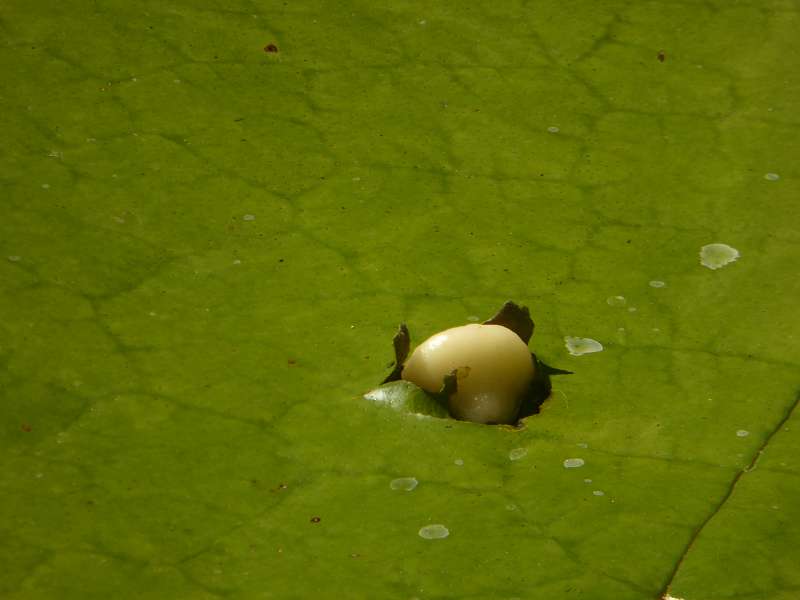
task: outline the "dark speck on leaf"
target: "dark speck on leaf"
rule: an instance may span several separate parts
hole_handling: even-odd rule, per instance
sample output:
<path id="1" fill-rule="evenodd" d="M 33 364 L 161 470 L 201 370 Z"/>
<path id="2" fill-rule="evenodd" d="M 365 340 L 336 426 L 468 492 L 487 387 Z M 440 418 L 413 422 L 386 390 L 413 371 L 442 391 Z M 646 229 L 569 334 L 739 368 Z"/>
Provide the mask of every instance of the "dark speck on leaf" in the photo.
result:
<path id="1" fill-rule="evenodd" d="M 27 424 L 23 424 L 21 427 L 22 431 L 27 432 L 31 432 L 32 430 L 32 429 L 31 425 Z"/>
<path id="2" fill-rule="evenodd" d="M 296 360 L 294 359 L 288 359 L 287 363 L 291 366 L 296 364 Z"/>
<path id="3" fill-rule="evenodd" d="M 271 43 L 264 47 L 264 51 L 268 53 L 276 53 L 278 52 L 278 48 L 275 44 Z"/>
<path id="4" fill-rule="evenodd" d="M 319 523 L 321 520 L 321 518 L 317 516 L 315 516 L 310 519 L 310 522 L 315 523 Z"/>
<path id="5" fill-rule="evenodd" d="M 663 63 L 665 60 L 666 56 L 664 51 L 662 50 L 660 50 L 657 56 L 658 60 Z"/>

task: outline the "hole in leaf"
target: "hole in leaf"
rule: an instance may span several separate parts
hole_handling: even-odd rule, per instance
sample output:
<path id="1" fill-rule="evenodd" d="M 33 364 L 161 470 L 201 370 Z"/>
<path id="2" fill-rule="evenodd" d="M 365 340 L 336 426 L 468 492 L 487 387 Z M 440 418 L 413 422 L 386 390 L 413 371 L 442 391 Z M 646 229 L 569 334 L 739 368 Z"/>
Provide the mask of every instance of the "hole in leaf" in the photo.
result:
<path id="1" fill-rule="evenodd" d="M 543 404 L 552 392 L 551 376 L 571 373 L 544 363 L 527 349 L 535 327 L 527 308 L 508 300 L 493 317 L 480 325 L 472 324 L 448 329 L 433 336 L 421 344 L 410 354 L 411 345 L 409 329 L 402 323 L 393 339 L 395 358 L 392 370 L 379 387 L 365 394 L 365 399 L 391 407 L 399 411 L 437 417 L 447 417 L 487 424 L 520 424 L 521 420 L 539 413 Z"/>

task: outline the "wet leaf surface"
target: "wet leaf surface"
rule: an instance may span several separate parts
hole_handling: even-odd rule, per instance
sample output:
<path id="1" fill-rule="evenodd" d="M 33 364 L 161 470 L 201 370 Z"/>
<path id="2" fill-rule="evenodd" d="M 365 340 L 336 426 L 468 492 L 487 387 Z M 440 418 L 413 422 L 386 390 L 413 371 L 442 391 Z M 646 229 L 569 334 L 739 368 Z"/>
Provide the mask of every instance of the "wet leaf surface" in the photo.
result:
<path id="1" fill-rule="evenodd" d="M 0 263 L 0 509 L 2 521 L 0 596 L 11 599 L 316 597 L 420 598 L 653 599 L 666 592 L 684 599 L 795 598 L 800 588 L 798 381 L 798 224 L 797 7 L 794 3 L 661 2 L 475 3 L 456 9 L 444 3 L 187 3 L 26 3 L 13 0 L 0 5 L 2 92 Z M 523 429 L 483 426 L 380 409 L 362 399 L 392 359 L 387 343 L 402 320 L 420 341 L 446 326 L 478 321 L 508 297 L 532 307 L 537 326 L 533 350 L 549 363 L 576 373 L 553 379 L 553 396 Z M 724 243 L 738 258 L 714 269 L 701 265 L 701 247 Z M 604 350 L 572 357 L 563 338 L 596 339 Z M 412 476 L 419 484 L 399 493 L 389 483 Z"/>

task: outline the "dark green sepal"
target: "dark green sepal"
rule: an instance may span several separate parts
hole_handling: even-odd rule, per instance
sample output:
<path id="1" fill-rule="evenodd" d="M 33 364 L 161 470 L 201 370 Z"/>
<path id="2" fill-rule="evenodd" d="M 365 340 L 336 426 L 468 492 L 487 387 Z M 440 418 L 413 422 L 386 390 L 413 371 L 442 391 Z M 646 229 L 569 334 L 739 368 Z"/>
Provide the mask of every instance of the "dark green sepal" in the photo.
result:
<path id="1" fill-rule="evenodd" d="M 410 335 L 407 327 L 405 323 L 401 323 L 396 334 L 393 338 L 393 344 L 395 356 L 394 369 L 381 383 L 385 383 L 400 380 L 405 361 L 408 356 L 410 349 Z"/>
<path id="2" fill-rule="evenodd" d="M 532 337 L 535 327 L 535 325 L 529 314 L 529 309 L 525 306 L 521 306 L 509 300 L 505 302 L 501 309 L 490 319 L 484 322 L 485 325 L 499 325 L 503 326 L 517 334 L 523 342 L 527 345 Z"/>

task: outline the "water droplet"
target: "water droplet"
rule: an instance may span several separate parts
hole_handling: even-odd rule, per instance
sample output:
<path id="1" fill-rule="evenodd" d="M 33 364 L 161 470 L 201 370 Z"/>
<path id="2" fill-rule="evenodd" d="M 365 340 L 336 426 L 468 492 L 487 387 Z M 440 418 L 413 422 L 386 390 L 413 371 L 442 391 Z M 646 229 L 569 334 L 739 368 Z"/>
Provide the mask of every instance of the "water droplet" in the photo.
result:
<path id="1" fill-rule="evenodd" d="M 603 491 L 601 490 L 595 490 L 591 493 L 595 496 L 603 496 L 605 495 Z"/>
<path id="2" fill-rule="evenodd" d="M 518 507 L 514 504 L 512 503 L 508 504 L 507 504 L 505 508 L 509 511 L 516 511 Z"/>
<path id="3" fill-rule="evenodd" d="M 582 458 L 569 458 L 563 461 L 563 466 L 566 468 L 576 468 L 584 466 L 585 462 Z"/>
<path id="4" fill-rule="evenodd" d="M 593 480 L 589 478 L 586 478 L 582 481 L 587 484 L 591 484 Z"/>
<path id="5" fill-rule="evenodd" d="M 467 317 L 467 321 L 474 322 L 476 322 L 480 320 L 481 319 L 477 316 L 475 315 L 471 315 Z"/>
<path id="6" fill-rule="evenodd" d="M 610 306 L 624 306 L 626 303 L 626 298 L 623 296 L 616 295 L 618 296 L 611 296 L 606 299 L 607 304 Z"/>
<path id="7" fill-rule="evenodd" d="M 750 433 L 749 431 L 742 429 L 738 430 L 737 429 L 736 435 L 739 437 L 747 437 Z"/>
<path id="8" fill-rule="evenodd" d="M 593 339 L 568 336 L 565 336 L 564 339 L 566 348 L 572 356 L 580 356 L 584 354 L 599 352 L 603 350 L 603 347 L 601 343 Z"/>
<path id="9" fill-rule="evenodd" d="M 12 262 L 17 262 L 21 260 L 21 257 L 16 255 L 11 255 L 7 257 L 8 260 Z"/>
<path id="10" fill-rule="evenodd" d="M 255 216 L 251 214 L 246 214 L 241 218 L 246 221 L 251 221 L 255 220 Z"/>
<path id="11" fill-rule="evenodd" d="M 584 449 L 588 448 L 588 443 L 582 442 L 578 442 L 580 443 L 575 444 L 579 447 Z"/>
<path id="12" fill-rule="evenodd" d="M 425 539 L 442 539 L 449 536 L 449 530 L 444 525 L 438 524 L 433 524 L 422 527 L 418 532 L 419 536 Z"/>
<path id="13" fill-rule="evenodd" d="M 555 126 L 551 126 L 547 128 L 547 131 L 551 133 L 557 133 L 560 131 L 559 127 Z"/>
<path id="14" fill-rule="evenodd" d="M 464 460 L 459 458 L 454 460 L 454 464 L 458 466 L 463 466 L 464 464 Z"/>
<path id="15" fill-rule="evenodd" d="M 418 485 L 418 480 L 413 477 L 404 477 L 402 478 L 397 478 L 391 481 L 390 484 L 391 489 L 397 491 L 411 491 L 415 489 Z"/>
<path id="16" fill-rule="evenodd" d="M 43 189 L 49 189 L 50 187 L 50 185 L 46 183 L 45 183 L 41 185 L 42 190 Z"/>
<path id="17" fill-rule="evenodd" d="M 657 280 L 653 280 L 649 282 L 649 286 L 655 288 L 662 288 L 666 287 L 666 283 L 663 281 Z"/>
<path id="18" fill-rule="evenodd" d="M 776 173 L 766 173 L 764 176 L 765 179 L 769 181 L 777 181 L 780 179 L 780 175 Z"/>
<path id="19" fill-rule="evenodd" d="M 234 265 L 238 265 L 241 264 L 242 261 L 239 259 L 235 259 L 233 262 Z"/>
<path id="20" fill-rule="evenodd" d="M 637 311 L 638 309 L 635 307 L 629 307 L 628 310 L 628 312 L 632 313 Z"/>
<path id="21" fill-rule="evenodd" d="M 738 250 L 726 244 L 720 243 L 712 243 L 702 247 L 700 253 L 700 261 L 702 265 L 710 269 L 715 270 L 737 260 L 741 256 Z"/>
<path id="22" fill-rule="evenodd" d="M 516 461 L 521 459 L 525 457 L 528 453 L 528 448 L 514 448 L 509 453 L 509 459 L 512 461 Z"/>

